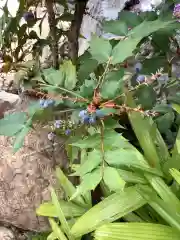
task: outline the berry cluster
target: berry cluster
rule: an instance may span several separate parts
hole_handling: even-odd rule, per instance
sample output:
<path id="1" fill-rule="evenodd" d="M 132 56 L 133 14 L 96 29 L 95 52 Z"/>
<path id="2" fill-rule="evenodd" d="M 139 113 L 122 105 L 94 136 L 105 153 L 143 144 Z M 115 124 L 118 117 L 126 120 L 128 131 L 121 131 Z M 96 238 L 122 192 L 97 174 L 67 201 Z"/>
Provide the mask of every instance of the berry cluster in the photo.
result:
<path id="1" fill-rule="evenodd" d="M 40 99 L 39 103 L 41 108 L 46 108 L 50 106 L 53 106 L 55 103 L 55 101 L 51 99 Z"/>
<path id="2" fill-rule="evenodd" d="M 81 110 L 79 114 L 80 120 L 82 124 L 95 124 L 97 119 L 99 118 L 103 118 L 105 115 L 103 111 L 101 110 L 97 110 L 92 114 L 91 114 L 86 110 Z"/>

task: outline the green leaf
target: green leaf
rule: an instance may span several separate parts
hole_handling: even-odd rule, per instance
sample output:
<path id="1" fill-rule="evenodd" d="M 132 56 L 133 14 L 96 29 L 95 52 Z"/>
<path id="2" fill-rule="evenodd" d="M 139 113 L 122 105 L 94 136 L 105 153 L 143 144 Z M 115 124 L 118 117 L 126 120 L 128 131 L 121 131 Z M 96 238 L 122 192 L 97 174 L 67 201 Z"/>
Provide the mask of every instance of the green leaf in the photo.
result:
<path id="1" fill-rule="evenodd" d="M 171 27 L 172 23 L 174 23 L 174 20 L 170 21 L 163 21 L 159 19 L 152 21 L 148 21 L 146 20 L 144 21 L 140 24 L 134 28 L 130 31 L 129 32 L 129 36 L 131 36 L 136 39 L 141 39 L 145 37 L 150 35 L 150 34 L 159 30 L 160 29 L 164 29 L 170 27 Z"/>
<path id="2" fill-rule="evenodd" d="M 121 92 L 120 89 L 122 86 L 121 82 L 119 82 L 115 80 L 110 80 L 112 81 L 106 81 L 103 85 L 101 89 L 101 94 L 104 99 L 111 99 L 115 97 L 117 93 L 120 94 L 121 94 L 122 90 Z"/>
<path id="3" fill-rule="evenodd" d="M 82 176 L 82 180 L 80 185 L 78 186 L 76 191 L 71 198 L 71 200 L 72 200 L 81 194 L 83 194 L 83 195 L 87 192 L 91 190 L 94 190 L 96 187 L 100 182 L 102 178 L 102 169 L 100 168 L 98 168 L 93 171 L 93 172 L 85 174 L 86 175 Z"/>
<path id="4" fill-rule="evenodd" d="M 94 71 L 97 67 L 98 66 L 98 62 L 94 59 L 88 59 L 86 60 L 80 64 L 80 66 L 78 72 L 78 78 L 81 82 L 82 81 L 89 77 L 90 73 L 94 72 Z"/>
<path id="5" fill-rule="evenodd" d="M 60 67 L 61 70 L 63 71 L 65 76 L 64 87 L 69 90 L 73 90 L 75 88 L 77 81 L 76 71 L 76 67 L 73 65 L 71 61 L 64 61 L 62 65 Z"/>
<path id="6" fill-rule="evenodd" d="M 70 233 L 70 228 L 67 222 L 63 212 L 60 204 L 55 192 L 53 188 L 51 188 L 51 194 L 52 202 L 54 205 L 56 209 L 57 215 L 63 229 L 68 237 L 69 240 L 72 240 L 73 239 Z"/>
<path id="7" fill-rule="evenodd" d="M 132 28 L 140 24 L 142 21 L 141 17 L 136 13 L 128 11 L 122 11 L 120 14 L 120 21 L 125 22 L 128 26 L 128 27 Z"/>
<path id="8" fill-rule="evenodd" d="M 172 168 L 171 170 L 170 168 L 170 173 L 172 176 L 180 186 L 180 172 L 176 169 Z"/>
<path id="9" fill-rule="evenodd" d="M 52 68 L 47 69 L 43 70 L 43 74 L 45 78 L 46 82 L 47 82 L 52 85 L 57 87 L 58 86 L 62 86 L 64 85 L 65 77 L 64 72 L 60 69 L 61 70 L 56 70 Z"/>
<path id="10" fill-rule="evenodd" d="M 155 74 L 158 69 L 159 71 L 159 69 L 164 67 L 166 70 L 167 66 L 167 60 L 164 56 L 160 56 L 156 57 L 156 56 L 149 59 L 145 59 L 143 62 L 143 67 L 141 71 L 142 74 L 151 75 L 153 73 Z"/>
<path id="11" fill-rule="evenodd" d="M 64 190 L 67 199 L 70 199 L 75 192 L 76 192 L 76 188 L 74 186 L 68 179 L 60 168 L 58 168 L 57 167 L 56 172 L 57 180 L 58 178 L 60 184 Z M 81 196 L 77 196 L 76 200 L 74 197 L 73 201 L 74 203 L 84 207 L 85 205 L 83 198 Z"/>
<path id="12" fill-rule="evenodd" d="M 114 192 L 118 191 L 123 190 L 125 186 L 125 182 L 121 177 L 116 169 L 111 167 L 105 167 L 104 170 L 103 179 L 105 183 L 111 192 L 112 191 L 116 191 Z"/>
<path id="13" fill-rule="evenodd" d="M 104 31 L 108 33 L 110 33 L 114 34 L 118 36 L 122 36 L 127 35 L 128 31 L 128 28 L 126 23 L 121 20 L 110 20 L 112 21 L 108 21 L 104 22 L 102 26 Z"/>
<path id="14" fill-rule="evenodd" d="M 105 150 L 108 149 L 110 149 L 114 147 L 118 147 L 123 148 L 125 147 L 130 148 L 131 146 L 126 139 L 124 139 L 121 135 L 117 133 L 113 130 L 110 129 L 109 131 L 105 131 L 104 136 L 104 144 Z M 87 148 L 91 148 L 100 149 L 101 147 L 101 134 L 99 133 L 97 133 L 91 136 L 85 137 L 84 139 L 77 141 L 77 139 L 76 138 L 75 142 L 71 143 L 71 145 L 78 147 L 82 149 Z"/>
<path id="15" fill-rule="evenodd" d="M 137 48 L 136 47 L 140 40 L 140 38 L 133 38 L 129 37 L 128 39 L 120 41 L 113 49 L 112 52 L 112 64 L 115 64 L 120 63 L 124 61 L 129 57 L 133 55 L 133 51 Z"/>
<path id="16" fill-rule="evenodd" d="M 140 183 L 144 184 L 148 182 L 147 181 L 144 177 L 143 175 L 139 174 L 136 172 L 129 171 L 116 168 L 119 174 L 125 182 L 130 183 Z"/>
<path id="17" fill-rule="evenodd" d="M 143 171 L 155 174 L 159 176 L 162 176 L 162 172 L 155 168 L 150 167 L 146 161 L 143 156 L 139 151 L 134 148 L 135 149 L 118 149 L 110 151 L 106 151 L 105 154 L 105 160 L 110 166 L 114 166 L 119 167 L 124 166 L 137 169 Z"/>
<path id="18" fill-rule="evenodd" d="M 54 221 L 56 220 L 49 218 L 49 222 L 54 234 L 53 237 L 55 235 L 57 239 L 62 240 L 67 240 L 66 236 L 65 236 L 60 227 L 61 226 L 57 226 L 59 225 Z"/>
<path id="19" fill-rule="evenodd" d="M 105 77 L 105 81 L 111 81 L 111 80 L 115 81 L 119 81 L 119 82 L 124 80 L 122 79 L 125 73 L 124 69 L 122 68 L 119 70 L 115 70 L 108 72 L 106 76 Z"/>
<path id="20" fill-rule="evenodd" d="M 63 212 L 66 218 L 78 217 L 85 213 L 86 210 L 83 208 L 77 205 L 70 202 L 65 201 L 63 200 L 59 200 L 60 205 Z M 54 218 L 58 217 L 56 209 L 54 205 L 50 202 L 46 202 L 42 204 L 37 208 L 36 213 L 37 215 L 49 217 L 54 217 Z"/>
<path id="21" fill-rule="evenodd" d="M 160 132 L 162 133 L 166 133 L 168 129 L 170 129 L 174 121 L 174 119 L 175 117 L 173 112 L 168 112 L 162 116 L 158 117 L 156 120 L 157 126 Z"/>
<path id="22" fill-rule="evenodd" d="M 24 126 L 24 124 L 27 118 L 26 113 L 22 112 L 18 112 L 20 113 L 16 113 L 5 115 L 5 117 L 4 118 L 0 120 L 0 135 L 9 136 L 9 137 L 13 136 L 21 130 Z"/>
<path id="23" fill-rule="evenodd" d="M 148 118 L 144 118 L 139 112 L 132 111 L 128 113 L 128 116 L 133 129 L 144 152 L 146 160 L 147 160 L 150 166 L 157 170 L 158 168 L 159 170 L 161 169 L 160 164 L 160 160 L 155 144 L 155 137 L 153 139 L 153 133 L 156 137 L 156 132 L 158 131 L 156 127 Z M 127 95 L 127 105 L 129 105 L 131 107 L 136 107 L 134 103 L 134 101 L 130 93 L 128 94 Z"/>
<path id="24" fill-rule="evenodd" d="M 19 133 L 16 134 L 16 136 L 13 146 L 13 151 L 14 153 L 18 151 L 23 145 L 23 144 L 25 137 L 29 132 L 31 128 L 28 124 L 24 126 Z"/>
<path id="25" fill-rule="evenodd" d="M 170 205 L 163 201 L 156 193 L 152 188 L 147 185 L 139 185 L 138 191 L 141 195 L 156 212 L 168 223 L 173 227 L 174 227 L 180 231 L 180 217 L 177 211 L 174 210 L 174 208 L 172 208 L 172 204 Z"/>
<path id="26" fill-rule="evenodd" d="M 93 151 L 88 153 L 88 155 L 84 160 L 84 161 L 77 170 L 74 174 L 71 175 L 73 176 L 82 176 L 90 172 L 97 167 L 98 167 L 98 166 L 102 161 L 102 154 L 99 150 L 95 150 L 95 148 Z"/>
<path id="27" fill-rule="evenodd" d="M 110 43 L 108 42 L 110 41 L 105 40 L 102 38 L 96 37 L 98 36 L 93 35 L 90 43 L 90 50 L 89 50 L 92 56 L 92 58 L 96 60 L 100 63 L 104 63 L 108 61 L 111 55 L 112 47 Z"/>
<path id="28" fill-rule="evenodd" d="M 178 113 L 180 114 L 180 105 L 176 104 L 172 104 L 172 108 Z"/>
<path id="29" fill-rule="evenodd" d="M 140 195 L 137 191 L 135 187 L 128 187 L 130 188 L 125 188 L 125 190 L 111 195 L 103 200 L 88 211 L 76 221 L 71 230 L 72 235 L 75 237 L 79 237 L 87 233 L 91 232 L 97 228 L 107 223 L 112 222 L 139 208 L 139 207 L 143 206 L 146 202 Z"/>
<path id="30" fill-rule="evenodd" d="M 120 240 L 143 240 L 145 239 L 145 235 L 148 236 L 148 240 L 171 240 L 169 239 L 178 240 L 180 237 L 180 233 L 174 228 L 167 226 L 158 224 L 148 223 L 110 223 L 105 225 L 104 225 L 99 228 L 95 230 L 94 236 L 96 240 L 115 240 L 113 239 Z"/>
<path id="31" fill-rule="evenodd" d="M 156 103 L 156 99 L 157 95 L 155 90 L 154 90 L 152 86 L 148 85 L 149 86 L 145 85 L 141 85 L 136 91 L 136 93 L 135 93 L 137 97 L 137 104 L 142 106 L 142 107 L 144 110 L 151 109 L 154 105 Z"/>

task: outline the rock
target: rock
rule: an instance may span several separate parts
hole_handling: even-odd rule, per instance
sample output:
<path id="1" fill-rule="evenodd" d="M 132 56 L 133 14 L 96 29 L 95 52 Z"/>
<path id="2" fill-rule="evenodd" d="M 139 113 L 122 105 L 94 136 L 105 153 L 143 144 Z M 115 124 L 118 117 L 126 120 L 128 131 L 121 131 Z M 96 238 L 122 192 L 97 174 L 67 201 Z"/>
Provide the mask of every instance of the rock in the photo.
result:
<path id="1" fill-rule="evenodd" d="M 5 227 L 0 226 L 0 239 L 3 240 L 15 240 L 15 237 L 13 232 L 9 229 Z"/>
<path id="2" fill-rule="evenodd" d="M 19 96 L 15 94 L 8 93 L 4 91 L 0 91 L 0 118 L 2 118 L 4 114 L 4 112 L 15 107 L 19 102 L 20 104 L 20 100 L 21 101 Z"/>
<path id="3" fill-rule="evenodd" d="M 0 218 L 2 223 L 8 223 L 25 230 L 36 231 L 45 231 L 49 229 L 49 226 L 46 218 L 36 216 L 36 209 L 42 202 L 50 199 L 49 186 L 52 185 L 59 188 L 56 182 L 56 178 L 54 176 L 54 170 L 57 165 L 59 166 L 66 167 L 67 159 L 66 153 L 63 147 L 63 140 L 58 140 L 52 147 L 52 143 L 47 138 L 48 132 L 40 127 L 37 127 L 35 131 L 33 130 L 26 136 L 23 147 L 15 154 L 12 153 L 12 147 L 13 139 L 4 136 L 0 136 Z M 26 110 L 29 99 L 27 99 L 16 106 L 16 108 L 10 111 L 21 111 Z M 62 189 L 59 190 L 59 195 L 62 196 Z"/>

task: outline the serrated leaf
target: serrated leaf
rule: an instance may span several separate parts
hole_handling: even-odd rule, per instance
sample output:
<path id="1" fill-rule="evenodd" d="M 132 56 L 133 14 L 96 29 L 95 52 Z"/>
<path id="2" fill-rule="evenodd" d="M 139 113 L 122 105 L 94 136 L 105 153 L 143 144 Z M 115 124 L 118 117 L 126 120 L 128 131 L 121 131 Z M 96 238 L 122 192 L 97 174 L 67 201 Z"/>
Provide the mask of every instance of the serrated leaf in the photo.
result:
<path id="1" fill-rule="evenodd" d="M 130 37 L 131 38 L 129 38 L 125 40 L 120 41 L 113 49 L 112 52 L 112 64 L 115 64 L 120 63 L 127 59 L 129 57 L 133 55 L 133 51 L 137 48 L 136 47 L 140 40 L 140 38 L 136 39 L 134 39 Z"/>
<path id="2" fill-rule="evenodd" d="M 67 202 L 63 200 L 59 200 L 59 202 L 61 206 L 63 212 L 66 218 L 78 217 L 85 213 L 86 209 L 83 208 L 77 205 L 70 202 Z M 42 204 L 37 208 L 36 213 L 37 214 L 41 216 L 52 217 L 56 218 L 57 217 L 58 217 L 56 209 L 52 202 L 46 202 Z"/>
<path id="3" fill-rule="evenodd" d="M 119 15 L 120 15 L 120 21 L 121 21 L 125 22 L 128 26 L 128 27 L 132 28 L 139 25 L 142 21 L 141 17 L 135 12 L 125 11 L 121 11 Z"/>
<path id="4" fill-rule="evenodd" d="M 61 70 L 56 70 L 52 68 L 47 69 L 43 70 L 43 74 L 45 78 L 46 82 L 47 82 L 52 85 L 57 87 L 58 86 L 62 86 L 64 85 L 65 77 L 64 72 Z"/>
<path id="5" fill-rule="evenodd" d="M 116 191 L 114 192 L 118 191 L 123 190 L 125 186 L 125 182 L 121 177 L 116 169 L 111 167 L 105 167 L 104 170 L 103 179 L 105 183 L 111 192 L 112 191 Z"/>
<path id="6" fill-rule="evenodd" d="M 110 33 L 114 34 L 118 36 L 123 36 L 127 34 L 128 32 L 128 27 L 126 23 L 121 20 L 110 20 L 112 21 L 108 21 L 104 22 L 102 26 L 104 31 L 108 33 Z"/>
<path id="7" fill-rule="evenodd" d="M 148 236 L 148 240 L 171 240 L 169 239 L 178 240 L 180 237 L 180 233 L 174 228 L 167 226 L 158 224 L 148 223 L 111 223 L 102 226 L 95 231 L 94 236 L 96 240 L 114 240 L 112 239 L 121 240 L 136 240 L 134 239 L 140 240 L 144 240 L 144 235 Z"/>
<path id="8" fill-rule="evenodd" d="M 105 150 L 110 149 L 114 147 L 118 147 L 123 148 L 125 147 L 130 148 L 131 146 L 126 139 L 124 139 L 121 135 L 117 133 L 113 130 L 110 129 L 109 131 L 105 131 L 104 136 L 104 144 Z M 77 141 L 77 139 L 76 138 L 76 142 L 71 143 L 71 145 L 81 148 L 81 149 L 86 148 L 91 148 L 100 149 L 101 147 L 101 137 L 100 133 L 97 133 L 91 136 L 85 137 L 84 139 Z"/>
<path id="9" fill-rule="evenodd" d="M 81 82 L 82 81 L 89 77 L 90 73 L 95 72 L 93 71 L 97 68 L 98 64 L 97 60 L 93 59 L 88 59 L 86 60 L 80 64 L 80 66 L 78 72 L 78 78 Z"/>
<path id="10" fill-rule="evenodd" d="M 104 63 L 108 61 L 111 55 L 112 47 L 109 41 L 105 40 L 102 38 L 96 37 L 98 36 L 93 35 L 91 39 L 90 45 L 90 49 L 89 51 L 91 54 L 93 59 L 97 60 L 100 63 Z"/>
<path id="11" fill-rule="evenodd" d="M 100 202 L 93 207 L 77 220 L 71 229 L 71 232 L 74 237 L 79 237 L 96 229 L 96 228 L 101 226 L 107 223 L 112 222 L 133 211 L 144 205 L 147 202 L 140 196 L 141 195 L 137 192 L 135 187 L 128 187 L 130 188 L 125 188 L 125 190 L 111 195 Z"/>
<path id="12" fill-rule="evenodd" d="M 0 135 L 9 136 L 9 137 L 13 136 L 21 130 L 24 126 L 24 124 L 27 118 L 26 113 L 21 112 L 19 113 L 15 113 L 6 115 L 3 119 L 0 119 Z"/>
<path id="13" fill-rule="evenodd" d="M 82 194 L 83 195 L 87 193 L 87 192 L 95 189 L 100 182 L 102 178 L 102 169 L 100 168 L 98 168 L 93 171 L 93 172 L 85 174 L 86 175 L 82 176 L 82 180 L 80 184 L 77 188 L 75 193 L 72 195 L 71 200 L 72 200 L 78 196 Z"/>

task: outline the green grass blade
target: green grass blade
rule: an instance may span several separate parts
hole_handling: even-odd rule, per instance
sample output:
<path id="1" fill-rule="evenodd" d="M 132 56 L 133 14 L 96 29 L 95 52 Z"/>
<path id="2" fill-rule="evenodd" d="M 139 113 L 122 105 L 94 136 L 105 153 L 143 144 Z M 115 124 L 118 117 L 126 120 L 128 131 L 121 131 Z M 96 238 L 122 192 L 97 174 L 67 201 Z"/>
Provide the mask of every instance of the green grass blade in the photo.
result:
<path id="1" fill-rule="evenodd" d="M 69 240 L 73 240 L 73 238 L 70 233 L 70 228 L 67 222 L 62 210 L 59 202 L 55 192 L 53 188 L 52 187 L 51 192 L 52 202 L 54 205 L 55 206 L 58 217 L 59 220 L 65 232 L 68 237 Z"/>
<path id="2" fill-rule="evenodd" d="M 163 225 L 158 224 L 142 223 L 111 223 L 102 226 L 96 230 L 94 234 L 94 238 L 97 240 L 127 240 L 176 240 L 180 239 L 180 233 L 175 229 L 171 227 Z"/>
<path id="3" fill-rule="evenodd" d="M 149 119 L 144 118 L 141 113 L 133 111 L 129 111 L 128 116 L 133 129 L 140 144 L 143 150 L 145 157 L 147 160 L 150 166 L 152 167 L 160 170 L 161 169 L 160 164 L 160 159 L 157 152 L 154 141 L 154 139 L 152 139 L 152 131 L 156 132 L 155 126 L 154 124 L 149 124 L 151 123 L 147 120 Z M 136 107 L 136 106 L 132 97 L 130 93 L 128 94 L 127 95 L 127 105 L 131 107 Z"/>
<path id="4" fill-rule="evenodd" d="M 57 168 L 56 170 L 56 174 L 57 178 L 59 181 L 60 185 L 61 185 L 65 192 L 67 200 L 68 199 L 70 199 L 76 191 L 76 188 L 74 186 L 68 179 L 60 168 Z M 74 200 L 73 198 L 73 202 L 83 207 L 86 207 L 86 205 L 82 197 L 83 196 L 77 196 Z"/>
<path id="5" fill-rule="evenodd" d="M 167 186 L 163 180 L 159 177 L 154 176 L 150 174 L 146 174 L 145 172 L 145 175 L 151 185 L 157 193 L 163 200 L 167 205 L 171 205 L 175 210 L 180 212 L 180 202 L 179 200 L 169 187 Z"/>
<path id="6" fill-rule="evenodd" d="M 59 225 L 53 220 L 55 219 L 49 218 L 49 222 L 53 231 L 54 235 L 53 233 L 53 237 L 56 236 L 56 239 L 61 240 L 67 240 L 66 236 L 65 236 L 60 227 L 61 226 L 57 226 Z"/>
<path id="7" fill-rule="evenodd" d="M 156 212 L 168 223 L 173 227 L 174 227 L 180 231 L 180 216 L 179 212 L 175 211 L 171 204 L 170 206 L 162 200 L 156 193 L 152 188 L 144 185 L 139 185 L 138 191 L 141 195 Z"/>
<path id="8" fill-rule="evenodd" d="M 177 171 L 179 170 L 172 168 L 174 169 L 170 169 L 170 173 L 172 176 L 180 186 L 180 171 Z"/>
<path id="9" fill-rule="evenodd" d="M 87 210 L 71 202 L 67 202 L 63 200 L 59 200 L 60 205 L 64 215 L 66 218 L 77 217 L 83 215 L 86 211 Z M 45 202 L 38 207 L 36 211 L 37 215 L 51 217 L 58 217 L 57 213 L 56 208 L 52 202 Z"/>
<path id="10" fill-rule="evenodd" d="M 81 216 L 73 226 L 71 230 L 71 234 L 75 237 L 79 237 L 96 229 L 97 227 L 109 222 L 112 222 L 120 218 L 137 209 L 142 206 L 146 203 L 146 200 L 142 197 L 140 195 L 137 191 L 135 186 L 127 188 L 126 187 L 122 193 L 122 191 L 117 193 L 115 193 L 106 198 L 88 211 L 82 216 Z"/>

